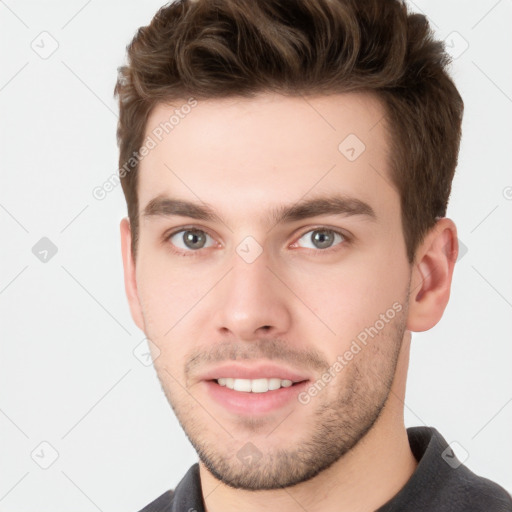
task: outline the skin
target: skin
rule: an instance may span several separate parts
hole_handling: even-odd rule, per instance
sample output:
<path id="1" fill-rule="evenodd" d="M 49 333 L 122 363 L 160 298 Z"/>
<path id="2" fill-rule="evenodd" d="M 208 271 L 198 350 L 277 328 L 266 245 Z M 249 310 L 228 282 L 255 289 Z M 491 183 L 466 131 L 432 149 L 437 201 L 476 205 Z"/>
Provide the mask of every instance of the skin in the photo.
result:
<path id="1" fill-rule="evenodd" d="M 182 427 L 198 453 L 203 496 L 207 511 L 261 510 L 262 506 L 281 511 L 373 511 L 390 499 L 404 486 L 418 465 L 409 447 L 403 416 L 411 332 L 428 330 L 440 320 L 449 298 L 452 275 L 458 249 L 455 224 L 448 218 L 440 218 L 417 249 L 414 264 L 408 263 L 401 222 L 399 194 L 391 184 L 387 159 L 388 137 L 381 102 L 364 92 L 301 98 L 265 93 L 252 98 L 202 100 L 141 162 L 138 188 L 139 212 L 159 194 L 210 205 L 226 222 L 213 222 L 177 216 L 141 216 L 137 263 L 132 258 L 130 225 L 126 217 L 120 224 L 126 291 L 134 321 L 151 341 L 155 367 L 164 391 Z M 314 382 L 348 350 L 355 338 L 396 304 L 400 309 L 307 405 L 294 400 L 278 410 L 255 417 L 232 414 L 210 398 L 200 377 L 205 370 L 232 357 L 251 363 L 270 360 L 309 375 Z M 280 225 L 266 223 L 267 209 L 333 193 L 348 195 L 369 204 L 375 213 L 374 219 L 364 215 L 323 215 Z M 352 162 L 337 149 L 348 134 L 355 134 L 367 148 Z M 235 250 L 248 235 L 255 239 L 263 252 L 249 264 Z M 157 106 L 147 122 L 147 134 L 172 114 L 178 104 Z M 166 239 L 171 232 L 193 227 L 202 230 L 206 246 L 184 244 L 183 232 Z M 332 238 L 330 253 L 310 236 L 326 229 L 340 230 L 348 236 Z M 236 456 L 249 441 L 259 460 L 248 464 Z M 182 256 L 171 251 L 175 249 L 194 256 Z"/>

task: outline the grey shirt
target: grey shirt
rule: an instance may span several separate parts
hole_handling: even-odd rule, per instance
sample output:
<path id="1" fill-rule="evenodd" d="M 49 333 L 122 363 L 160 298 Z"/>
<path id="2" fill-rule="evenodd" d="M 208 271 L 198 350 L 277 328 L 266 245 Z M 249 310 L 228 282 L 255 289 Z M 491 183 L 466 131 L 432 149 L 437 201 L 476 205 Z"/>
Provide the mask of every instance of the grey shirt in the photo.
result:
<path id="1" fill-rule="evenodd" d="M 379 508 L 376 512 L 400 512 L 404 511 L 421 512 L 512 512 L 512 497 L 505 489 L 493 482 L 474 473 L 461 463 L 438 431 L 431 427 L 412 427 L 407 430 L 411 450 L 418 462 L 416 470 L 401 490 L 390 500 Z M 191 512 L 205 512 L 200 483 L 199 464 L 194 463 L 173 491 L 169 490 L 139 512 Z"/>

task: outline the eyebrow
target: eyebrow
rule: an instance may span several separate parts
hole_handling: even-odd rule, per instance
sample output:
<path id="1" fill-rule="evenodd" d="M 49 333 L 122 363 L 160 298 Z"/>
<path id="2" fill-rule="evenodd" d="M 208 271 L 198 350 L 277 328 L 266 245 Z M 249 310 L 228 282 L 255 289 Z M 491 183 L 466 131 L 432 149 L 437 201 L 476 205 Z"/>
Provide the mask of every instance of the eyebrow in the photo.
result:
<path id="1" fill-rule="evenodd" d="M 363 216 L 376 222 L 377 217 L 372 207 L 358 198 L 337 195 L 335 196 L 319 197 L 300 201 L 291 205 L 283 205 L 270 209 L 267 214 L 266 222 L 273 225 L 283 223 L 289 223 L 323 215 Z M 160 195 L 150 200 L 141 214 L 145 218 L 156 216 L 182 216 L 204 221 L 226 223 L 224 219 L 209 205 L 205 203 L 201 204 Z"/>

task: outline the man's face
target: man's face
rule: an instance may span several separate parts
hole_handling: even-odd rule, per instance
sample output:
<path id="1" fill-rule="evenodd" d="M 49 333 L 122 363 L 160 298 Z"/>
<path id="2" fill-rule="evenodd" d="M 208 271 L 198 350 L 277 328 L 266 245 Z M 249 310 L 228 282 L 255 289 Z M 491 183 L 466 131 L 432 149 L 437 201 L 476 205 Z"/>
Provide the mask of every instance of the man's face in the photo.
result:
<path id="1" fill-rule="evenodd" d="M 390 391 L 407 322 L 407 300 L 411 270 L 407 260 L 401 223 L 399 195 L 390 180 L 383 107 L 376 99 L 360 92 L 305 99 L 265 94 L 255 98 L 199 101 L 141 162 L 138 189 L 140 220 L 140 234 L 135 274 L 143 330 L 152 343 L 156 371 L 172 408 L 201 460 L 215 477 L 234 487 L 260 490 L 295 484 L 308 479 L 334 463 L 369 431 L 384 406 Z M 221 219 L 177 215 L 175 206 L 161 204 L 156 198 L 185 201 L 208 207 Z M 269 215 L 320 198 L 341 199 L 338 210 L 297 210 L 283 219 Z M 219 385 L 216 378 L 278 378 L 234 383 L 261 391 L 276 383 L 285 387 L 264 392 L 245 392 Z M 146 135 L 170 118 L 181 103 L 156 108 L 148 121 Z M 287 387 L 286 379 L 299 383 Z"/>

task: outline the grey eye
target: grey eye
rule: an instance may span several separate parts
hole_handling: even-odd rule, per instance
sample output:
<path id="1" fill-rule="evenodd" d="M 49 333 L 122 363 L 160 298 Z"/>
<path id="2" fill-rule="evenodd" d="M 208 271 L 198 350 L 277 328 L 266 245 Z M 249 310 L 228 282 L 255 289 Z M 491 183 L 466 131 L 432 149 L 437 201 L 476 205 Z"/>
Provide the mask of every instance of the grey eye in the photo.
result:
<path id="1" fill-rule="evenodd" d="M 176 232 L 169 239 L 173 244 L 180 249 L 187 250 L 187 249 L 196 250 L 201 249 L 206 247 L 206 241 L 208 236 L 204 231 L 193 229 L 187 229 Z"/>
<path id="2" fill-rule="evenodd" d="M 331 247 L 334 243 L 337 237 L 340 242 L 344 241 L 345 237 L 341 234 L 329 229 L 316 229 L 308 232 L 303 235 L 299 240 L 299 242 L 302 240 L 308 241 L 313 244 L 313 247 L 308 247 L 315 249 L 327 249 Z"/>

